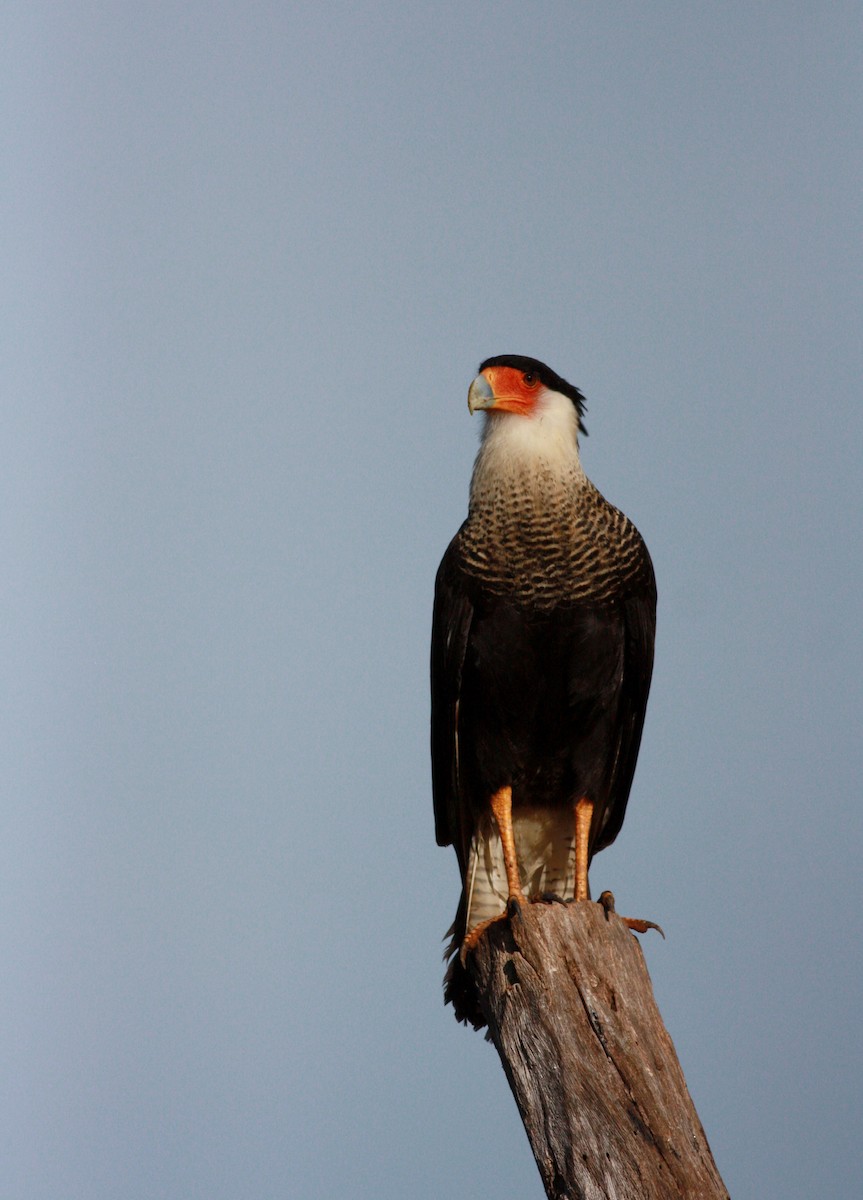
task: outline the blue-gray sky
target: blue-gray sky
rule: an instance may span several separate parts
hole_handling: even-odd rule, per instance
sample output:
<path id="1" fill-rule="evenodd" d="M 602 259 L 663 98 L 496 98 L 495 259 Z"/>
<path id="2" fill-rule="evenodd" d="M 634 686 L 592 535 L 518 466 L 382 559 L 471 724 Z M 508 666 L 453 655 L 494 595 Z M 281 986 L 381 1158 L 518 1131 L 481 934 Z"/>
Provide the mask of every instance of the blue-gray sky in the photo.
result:
<path id="1" fill-rule="evenodd" d="M 660 592 L 657 668 L 639 769 L 623 834 L 593 865 L 593 889 L 612 887 L 623 910 L 659 920 L 669 936 L 644 942 L 655 991 L 719 1165 L 734 1198 L 852 1196 L 861 1180 L 861 638 L 861 18 L 858 4 L 308 3 L 12 3 L 3 15 L 2 553 L 0 1194 L 17 1200 L 536 1197 L 543 1192 L 495 1052 L 442 1008 L 440 953 L 459 893 L 454 855 L 434 846 L 427 748 L 427 653 L 434 568 L 463 515 L 479 424 L 466 414 L 466 389 L 480 358 L 509 351 L 542 357 L 588 395 L 587 473 L 642 529 L 654 557 Z"/>

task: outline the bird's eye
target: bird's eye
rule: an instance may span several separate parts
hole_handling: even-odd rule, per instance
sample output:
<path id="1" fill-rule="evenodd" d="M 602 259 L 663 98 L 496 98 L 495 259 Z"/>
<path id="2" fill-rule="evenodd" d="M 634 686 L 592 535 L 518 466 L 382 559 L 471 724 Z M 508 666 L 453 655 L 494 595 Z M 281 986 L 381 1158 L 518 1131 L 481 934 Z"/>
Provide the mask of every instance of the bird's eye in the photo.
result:
<path id="1" fill-rule="evenodd" d="M 523 381 L 526 386 L 530 388 L 534 387 L 538 383 L 538 378 L 535 373 L 531 372 L 524 373 Z"/>

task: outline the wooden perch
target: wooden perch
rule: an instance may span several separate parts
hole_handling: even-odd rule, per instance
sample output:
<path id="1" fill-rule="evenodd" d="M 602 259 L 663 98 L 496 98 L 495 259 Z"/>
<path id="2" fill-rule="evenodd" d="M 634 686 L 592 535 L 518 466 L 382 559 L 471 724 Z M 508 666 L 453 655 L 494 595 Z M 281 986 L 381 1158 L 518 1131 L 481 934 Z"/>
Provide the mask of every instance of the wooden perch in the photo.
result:
<path id="1" fill-rule="evenodd" d="M 528 904 L 511 918 L 490 925 L 466 963 L 520 1112 L 549 1198 L 562 1200 L 728 1200 L 671 1042 L 656 1006 L 641 946 L 621 920 L 598 904 Z"/>

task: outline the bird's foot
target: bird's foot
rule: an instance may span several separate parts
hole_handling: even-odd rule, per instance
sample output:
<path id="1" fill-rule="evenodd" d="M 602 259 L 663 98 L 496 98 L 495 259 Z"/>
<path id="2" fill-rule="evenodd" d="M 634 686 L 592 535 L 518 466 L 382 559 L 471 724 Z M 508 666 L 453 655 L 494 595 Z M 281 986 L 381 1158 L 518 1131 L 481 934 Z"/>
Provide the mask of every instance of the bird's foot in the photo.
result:
<path id="1" fill-rule="evenodd" d="M 664 930 L 657 923 L 643 919 L 627 917 L 620 917 L 623 923 L 634 932 L 645 933 L 651 929 L 657 930 L 665 940 Z M 606 917 L 615 912 L 615 900 L 612 891 L 606 890 L 600 896 L 598 901 L 605 911 Z"/>
<path id="2" fill-rule="evenodd" d="M 470 930 L 463 940 L 459 954 L 461 965 L 465 965 L 467 956 L 476 946 L 479 940 L 489 927 L 503 920 L 510 919 L 519 914 L 522 906 L 527 903 L 526 897 L 522 894 L 509 897 L 506 909 L 497 916 L 484 920 Z"/>

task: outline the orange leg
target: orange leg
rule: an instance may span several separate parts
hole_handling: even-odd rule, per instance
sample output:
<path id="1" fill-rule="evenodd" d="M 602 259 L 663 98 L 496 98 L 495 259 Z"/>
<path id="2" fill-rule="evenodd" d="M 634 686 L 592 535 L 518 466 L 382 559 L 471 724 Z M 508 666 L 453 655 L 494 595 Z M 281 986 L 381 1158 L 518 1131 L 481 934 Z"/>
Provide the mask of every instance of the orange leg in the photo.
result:
<path id="1" fill-rule="evenodd" d="M 490 806 L 500 834 L 508 885 L 508 900 L 526 903 L 525 898 L 521 888 L 512 822 L 512 787 L 504 787 L 492 796 Z"/>
<path id="2" fill-rule="evenodd" d="M 586 798 L 580 798 L 575 806 L 575 901 L 589 900 L 588 865 L 589 836 L 594 807 L 593 803 Z M 659 925 L 651 921 L 636 918 L 620 917 L 624 924 L 635 932 L 645 933 L 650 929 L 655 929 L 665 938 L 664 932 Z M 607 915 L 615 913 L 614 896 L 610 891 L 603 891 L 598 902 L 605 910 Z"/>
<path id="3" fill-rule="evenodd" d="M 589 836 L 594 807 L 592 802 L 586 798 L 580 798 L 576 804 L 575 809 L 575 890 L 574 897 L 576 901 L 589 900 L 588 864 Z"/>
<path id="4" fill-rule="evenodd" d="M 502 788 L 491 797 L 490 807 L 499 831 L 502 847 L 508 886 L 508 905 L 514 902 L 523 904 L 528 903 L 521 888 L 512 822 L 512 789 L 508 786 Z M 471 929 L 463 941 L 460 954 L 463 963 L 467 954 L 477 943 L 483 932 L 492 924 L 506 916 L 505 912 L 498 917 L 494 917 L 482 922 Z"/>

